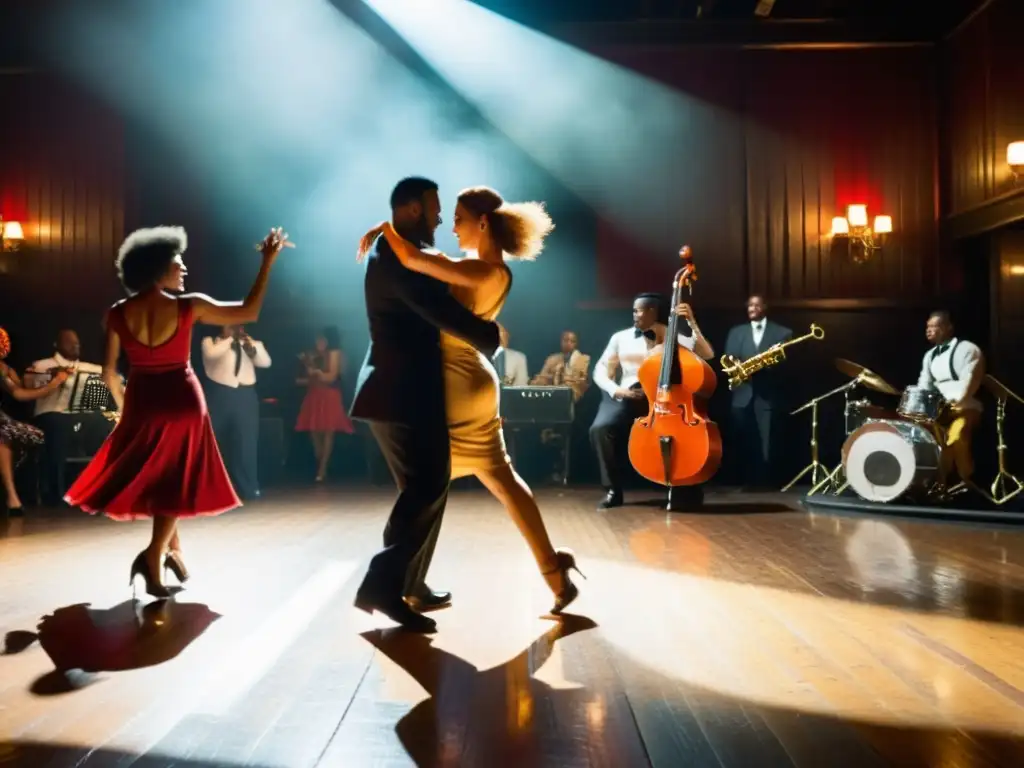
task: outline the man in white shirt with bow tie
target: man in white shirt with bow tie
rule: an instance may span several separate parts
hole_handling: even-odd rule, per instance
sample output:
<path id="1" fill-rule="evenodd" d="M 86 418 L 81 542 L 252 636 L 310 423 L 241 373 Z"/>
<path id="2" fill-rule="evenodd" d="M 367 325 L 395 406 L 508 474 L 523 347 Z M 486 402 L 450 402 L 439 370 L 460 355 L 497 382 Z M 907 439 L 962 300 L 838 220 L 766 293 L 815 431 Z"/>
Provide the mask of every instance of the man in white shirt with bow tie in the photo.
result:
<path id="1" fill-rule="evenodd" d="M 263 343 L 252 339 L 246 332 L 244 326 L 223 326 L 220 337 L 205 337 L 202 341 L 202 355 L 204 370 L 208 380 L 205 389 L 211 421 L 222 457 L 236 491 L 243 501 L 255 499 L 260 495 L 258 481 L 259 402 L 255 387 L 257 379 L 256 368 L 270 368 L 271 359 Z"/>
<path id="2" fill-rule="evenodd" d="M 985 360 L 980 348 L 971 342 L 956 337 L 949 313 L 940 309 L 929 316 L 926 326 L 926 337 L 934 346 L 924 355 L 918 386 L 927 389 L 937 390 L 951 407 L 939 422 L 945 429 L 945 449 L 942 454 L 938 481 L 941 487 L 945 485 L 950 471 L 954 466 L 962 482 L 970 481 L 974 469 L 971 442 L 973 432 L 981 418 L 983 406 L 975 396 L 985 374 Z"/>
<path id="3" fill-rule="evenodd" d="M 638 372 L 641 364 L 651 353 L 655 346 L 664 342 L 667 326 L 657 321 L 661 298 L 659 294 L 645 293 L 636 297 L 633 307 L 633 327 L 614 333 L 594 369 L 593 380 L 602 391 L 600 408 L 590 429 L 590 438 L 600 464 L 601 480 L 607 494 L 597 507 L 603 509 L 621 506 L 623 502 L 623 480 L 628 460 L 623 449 L 634 420 L 649 413 L 648 402 L 638 382 Z M 700 331 L 690 305 L 681 303 L 677 307 L 677 313 L 687 321 L 692 332 L 689 336 L 679 334 L 678 343 L 706 360 L 714 356 L 713 348 Z M 674 492 L 670 505 L 676 509 L 675 498 L 682 498 Z M 616 371 L 622 375 L 615 381 Z"/>

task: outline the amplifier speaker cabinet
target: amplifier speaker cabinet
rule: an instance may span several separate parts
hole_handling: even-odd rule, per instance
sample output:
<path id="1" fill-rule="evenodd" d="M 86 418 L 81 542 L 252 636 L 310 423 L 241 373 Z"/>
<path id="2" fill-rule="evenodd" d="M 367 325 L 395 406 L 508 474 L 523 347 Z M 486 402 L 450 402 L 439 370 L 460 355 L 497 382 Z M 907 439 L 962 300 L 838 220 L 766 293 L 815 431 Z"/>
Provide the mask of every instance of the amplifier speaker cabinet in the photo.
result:
<path id="1" fill-rule="evenodd" d="M 567 386 L 516 386 L 501 388 L 501 416 L 507 425 L 520 425 L 535 424 L 548 426 L 559 424 L 569 424 L 573 422 L 574 412 L 573 389 Z"/>

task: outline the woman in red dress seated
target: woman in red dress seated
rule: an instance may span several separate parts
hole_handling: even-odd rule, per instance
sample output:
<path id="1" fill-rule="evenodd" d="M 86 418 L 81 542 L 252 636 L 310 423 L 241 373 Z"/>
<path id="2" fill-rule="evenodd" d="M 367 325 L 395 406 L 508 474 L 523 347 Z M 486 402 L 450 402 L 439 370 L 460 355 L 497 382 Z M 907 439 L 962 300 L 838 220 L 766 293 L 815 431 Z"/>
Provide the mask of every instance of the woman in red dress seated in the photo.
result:
<path id="1" fill-rule="evenodd" d="M 305 369 L 304 374 L 297 379 L 297 383 L 308 387 L 295 427 L 296 431 L 310 433 L 316 460 L 318 465 L 316 481 L 321 482 L 325 479 L 333 447 L 334 433 L 339 432 L 352 435 L 354 429 L 342 403 L 341 384 L 344 368 L 344 358 L 340 349 L 340 335 L 336 327 L 329 326 L 317 337 L 314 351 L 301 354 L 300 359 Z"/>
<path id="2" fill-rule="evenodd" d="M 153 519 L 150 545 L 131 564 L 131 582 L 141 574 L 149 594 L 163 599 L 171 594 L 161 580 L 162 564 L 183 583 L 188 576 L 182 557 L 177 525 L 179 518 L 219 514 L 242 505 L 228 478 L 215 439 L 202 389 L 190 363 L 191 327 L 198 322 L 219 326 L 256 322 L 261 311 L 271 267 L 281 249 L 290 244 L 281 229 L 273 229 L 259 246 L 263 262 L 248 295 L 243 302 L 219 302 L 201 294 L 182 294 L 187 269 L 181 257 L 187 246 L 186 232 L 180 227 L 160 227 L 132 232 L 120 248 L 115 265 L 128 297 L 106 312 L 106 353 L 103 376 L 121 412 L 120 422 L 64 497 L 68 503 L 92 514 L 102 513 L 115 520 Z M 122 346 L 131 365 L 127 386 L 122 388 L 116 368 Z"/>

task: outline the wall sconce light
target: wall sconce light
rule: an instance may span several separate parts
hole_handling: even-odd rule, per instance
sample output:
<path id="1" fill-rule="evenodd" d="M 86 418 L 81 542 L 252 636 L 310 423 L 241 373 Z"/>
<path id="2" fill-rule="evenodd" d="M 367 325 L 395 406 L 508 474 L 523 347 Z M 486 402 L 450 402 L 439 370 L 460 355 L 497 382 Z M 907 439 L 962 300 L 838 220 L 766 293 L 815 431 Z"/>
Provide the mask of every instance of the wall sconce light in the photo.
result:
<path id="1" fill-rule="evenodd" d="M 1015 141 L 1007 145 L 1007 162 L 1013 175 L 1019 178 L 1024 172 L 1024 141 Z"/>
<path id="2" fill-rule="evenodd" d="M 24 239 L 23 229 L 19 221 L 10 221 L 4 222 L 0 217 L 0 250 L 7 251 L 17 251 Z"/>
<path id="3" fill-rule="evenodd" d="M 891 215 L 875 215 L 872 228 L 868 226 L 868 217 L 867 206 L 863 204 L 853 204 L 848 206 L 846 216 L 833 217 L 831 233 L 833 249 L 837 247 L 844 248 L 857 264 L 868 260 L 873 252 L 883 248 L 893 226 Z"/>

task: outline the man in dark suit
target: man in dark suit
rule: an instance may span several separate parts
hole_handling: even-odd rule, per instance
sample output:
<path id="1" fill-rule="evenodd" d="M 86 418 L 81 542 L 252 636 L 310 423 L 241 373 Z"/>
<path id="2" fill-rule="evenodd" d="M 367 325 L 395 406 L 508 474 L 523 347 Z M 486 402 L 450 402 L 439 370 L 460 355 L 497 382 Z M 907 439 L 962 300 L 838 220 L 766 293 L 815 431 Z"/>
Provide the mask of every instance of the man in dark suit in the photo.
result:
<path id="1" fill-rule="evenodd" d="M 783 373 L 777 368 L 771 367 L 757 373 L 731 392 L 733 444 L 730 451 L 736 459 L 740 474 L 740 481 L 745 487 L 768 487 L 773 481 L 773 439 L 777 439 L 777 425 L 785 410 Z M 729 331 L 724 352 L 743 362 L 775 345 L 792 339 L 792 330 L 768 319 L 766 314 L 767 306 L 760 295 L 751 295 L 747 303 L 748 322 L 734 327 Z"/>
<path id="2" fill-rule="evenodd" d="M 437 629 L 434 621 L 411 608 L 431 609 L 450 603 L 451 593 L 430 591 L 424 581 L 434 549 L 448 494 L 451 469 L 440 339 L 440 329 L 462 339 L 491 357 L 500 346 L 500 326 L 477 318 L 451 295 L 446 284 L 403 267 L 382 236 L 368 260 L 364 287 L 371 342 L 360 372 L 351 411 L 352 418 L 367 421 L 400 491 L 384 531 L 384 548 L 373 557 L 356 597 L 356 606 L 371 613 L 376 609 L 409 630 L 429 633 Z M 433 245 L 435 228 L 441 223 L 437 184 L 426 179 L 410 177 L 398 183 L 391 196 L 392 222 L 397 232 L 426 249 Z"/>

